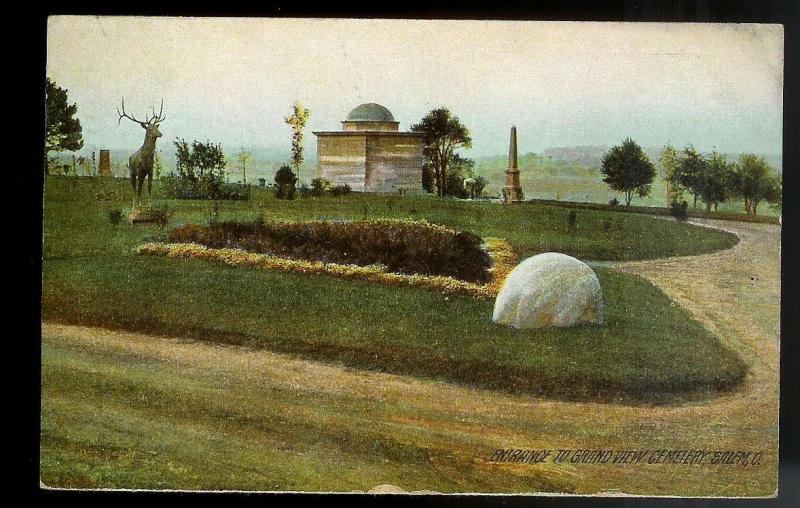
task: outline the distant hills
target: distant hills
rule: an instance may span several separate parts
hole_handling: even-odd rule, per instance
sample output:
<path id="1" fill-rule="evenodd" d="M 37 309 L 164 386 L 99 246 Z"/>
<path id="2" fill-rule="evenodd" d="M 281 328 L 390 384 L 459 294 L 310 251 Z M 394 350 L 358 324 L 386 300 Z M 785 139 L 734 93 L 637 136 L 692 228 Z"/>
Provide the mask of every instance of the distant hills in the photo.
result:
<path id="1" fill-rule="evenodd" d="M 524 187 L 535 180 L 550 179 L 580 181 L 585 184 L 602 182 L 600 171 L 602 157 L 610 147 L 603 145 L 591 146 L 576 146 L 550 147 L 539 153 L 530 152 L 519 156 L 518 160 Z M 272 181 L 279 166 L 290 161 L 290 150 L 272 147 L 244 147 L 253 155 L 247 166 L 247 179 L 255 184 L 260 177 Z M 507 154 L 475 157 L 475 172 L 491 181 L 487 190 L 499 192 L 503 185 L 507 163 Z M 112 170 L 116 176 L 124 177 L 128 175 L 127 160 L 137 148 L 111 148 Z M 241 149 L 222 146 L 228 163 L 229 181 L 241 181 L 241 171 L 235 157 Z M 165 144 L 157 150 L 164 169 L 168 173 L 174 170 L 176 163 L 174 147 L 170 144 Z M 310 181 L 316 174 L 316 153 L 308 149 L 301 173 L 301 181 Z M 775 170 L 782 171 L 781 155 L 776 154 L 761 154 Z M 653 161 L 657 163 L 662 147 L 646 147 L 645 151 Z M 99 152 L 99 147 L 88 145 L 77 154 L 90 158 L 92 151 Z M 65 163 L 70 163 L 72 154 L 64 152 L 59 158 Z M 725 153 L 727 160 L 736 161 L 739 153 Z"/>

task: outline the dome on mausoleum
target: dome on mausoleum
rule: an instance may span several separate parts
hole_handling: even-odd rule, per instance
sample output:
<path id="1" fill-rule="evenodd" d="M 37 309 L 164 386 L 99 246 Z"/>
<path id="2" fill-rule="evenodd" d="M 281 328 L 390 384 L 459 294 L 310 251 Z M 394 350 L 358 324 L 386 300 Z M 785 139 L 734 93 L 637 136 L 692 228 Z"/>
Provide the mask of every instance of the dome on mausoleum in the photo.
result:
<path id="1" fill-rule="evenodd" d="M 349 112 L 345 121 L 383 122 L 393 122 L 395 121 L 391 112 L 385 107 L 379 104 L 373 103 L 366 103 L 358 106 Z"/>

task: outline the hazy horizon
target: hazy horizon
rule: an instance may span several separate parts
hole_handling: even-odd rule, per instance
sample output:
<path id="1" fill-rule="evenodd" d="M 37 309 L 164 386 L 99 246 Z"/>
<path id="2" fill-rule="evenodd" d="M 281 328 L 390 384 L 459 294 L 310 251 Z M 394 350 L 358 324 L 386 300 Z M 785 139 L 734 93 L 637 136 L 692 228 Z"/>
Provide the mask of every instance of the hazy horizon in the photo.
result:
<path id="1" fill-rule="evenodd" d="M 69 101 L 76 102 L 86 145 L 115 149 L 138 147 L 142 141 L 142 129 L 126 120 L 118 126 L 116 110 L 123 95 L 128 112 L 141 117 L 163 99 L 166 116 L 158 148 L 169 151 L 174 137 L 220 142 L 229 152 L 240 146 L 289 151 L 290 130 L 282 121 L 296 99 L 312 111 L 304 140 L 308 158 L 315 154 L 315 130 L 337 130 L 349 110 L 363 102 L 377 102 L 389 108 L 404 131 L 434 107 L 447 106 L 471 131 L 474 149 L 464 152 L 472 158 L 506 153 L 510 126 L 517 125 L 520 153 L 539 152 L 550 147 L 611 146 L 630 136 L 644 147 L 691 144 L 703 151 L 782 154 L 783 29 L 777 25 L 661 24 L 543 22 L 205 18 L 148 18 L 53 16 L 48 23 L 47 75 L 69 91 Z"/>

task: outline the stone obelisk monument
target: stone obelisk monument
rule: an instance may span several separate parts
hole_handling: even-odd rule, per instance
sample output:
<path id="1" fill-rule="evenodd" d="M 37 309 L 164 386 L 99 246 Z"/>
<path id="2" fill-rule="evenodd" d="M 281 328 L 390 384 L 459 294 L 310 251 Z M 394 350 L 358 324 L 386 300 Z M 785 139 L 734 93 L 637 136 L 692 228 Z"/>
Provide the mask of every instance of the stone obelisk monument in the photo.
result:
<path id="1" fill-rule="evenodd" d="M 508 161 L 508 168 L 506 172 L 506 184 L 503 189 L 503 199 L 505 204 L 514 203 L 520 203 L 524 201 L 524 197 L 519 178 L 519 170 L 517 164 L 517 144 L 516 127 L 512 125 L 511 130 L 509 150 Z"/>

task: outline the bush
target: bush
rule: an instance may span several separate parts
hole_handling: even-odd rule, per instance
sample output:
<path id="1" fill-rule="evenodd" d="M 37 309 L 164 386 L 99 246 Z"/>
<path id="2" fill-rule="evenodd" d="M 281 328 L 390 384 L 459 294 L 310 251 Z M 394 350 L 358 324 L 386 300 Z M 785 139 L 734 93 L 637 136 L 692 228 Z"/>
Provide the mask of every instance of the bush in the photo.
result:
<path id="1" fill-rule="evenodd" d="M 574 210 L 570 210 L 567 217 L 568 227 L 570 231 L 574 231 L 576 229 L 577 223 L 577 212 Z"/>
<path id="2" fill-rule="evenodd" d="M 610 200 L 608 204 L 611 206 L 618 206 L 619 204 L 619 202 L 617 198 L 614 198 Z"/>
<path id="3" fill-rule="evenodd" d="M 337 185 L 333 186 L 330 190 L 330 194 L 336 197 L 341 196 L 348 195 L 352 192 L 351 187 L 347 184 L 343 184 L 341 185 Z"/>
<path id="4" fill-rule="evenodd" d="M 325 193 L 330 190 L 332 186 L 330 181 L 327 180 L 320 177 L 316 177 L 311 182 L 311 195 L 317 197 L 321 196 Z"/>
<path id="5" fill-rule="evenodd" d="M 116 226 L 122 223 L 123 219 L 123 214 L 122 210 L 118 209 L 113 209 L 108 211 L 108 220 L 112 225 Z"/>
<path id="6" fill-rule="evenodd" d="M 680 222 L 685 222 L 688 218 L 688 203 L 685 201 L 678 203 L 677 201 L 673 201 L 670 206 L 670 215 Z"/>
<path id="7" fill-rule="evenodd" d="M 193 180 L 179 177 L 178 175 L 170 174 L 161 178 L 165 196 L 172 199 L 183 199 L 190 200 L 194 199 L 209 200 L 249 200 L 251 195 L 251 186 L 248 184 L 234 183 L 227 183 L 216 180 L 201 180 L 197 179 Z"/>
<path id="8" fill-rule="evenodd" d="M 279 199 L 287 199 L 291 200 L 295 197 L 297 177 L 288 165 L 282 165 L 277 171 L 274 179 L 276 186 L 276 197 Z"/>
<path id="9" fill-rule="evenodd" d="M 297 222 L 279 223 L 258 221 L 248 223 L 220 222 L 206 226 L 190 225 L 173 230 L 169 236 L 169 241 L 175 243 L 195 243 L 213 248 L 237 248 L 252 252 L 282 256 L 297 259 L 343 264 L 368 265 L 383 265 L 395 273 L 451 276 L 469 282 L 485 283 L 490 280 L 491 257 L 482 246 L 482 239 L 476 235 L 422 223 L 389 221 L 325 222 Z"/>

